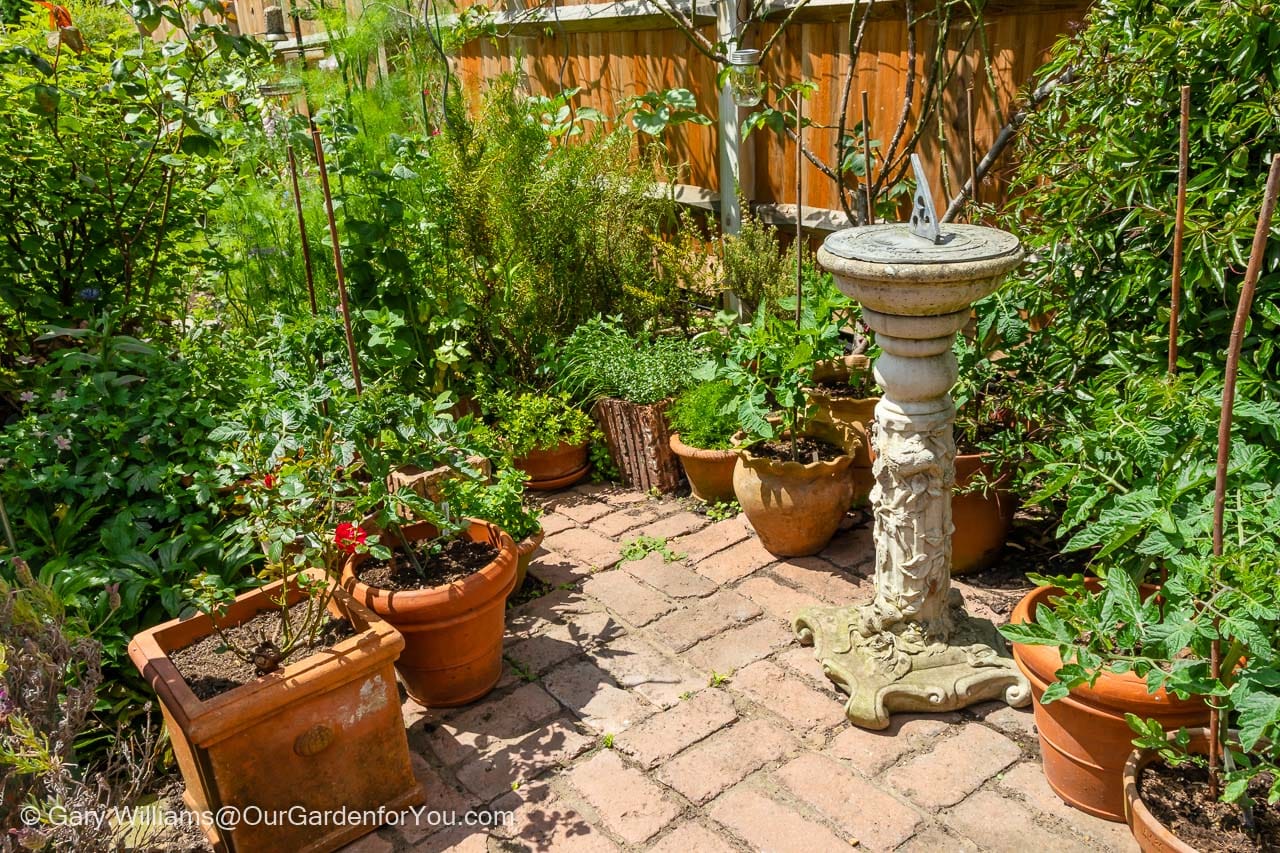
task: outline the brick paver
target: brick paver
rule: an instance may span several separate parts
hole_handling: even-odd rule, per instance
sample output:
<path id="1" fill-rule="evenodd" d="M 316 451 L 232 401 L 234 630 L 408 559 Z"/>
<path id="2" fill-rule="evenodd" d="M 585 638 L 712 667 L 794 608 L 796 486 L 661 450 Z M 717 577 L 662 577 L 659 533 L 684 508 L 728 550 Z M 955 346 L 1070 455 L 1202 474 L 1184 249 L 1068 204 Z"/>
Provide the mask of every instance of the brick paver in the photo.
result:
<path id="1" fill-rule="evenodd" d="M 504 672 L 492 694 L 464 709 L 426 709 L 408 700 L 403 707 L 415 771 L 433 814 L 383 827 L 347 848 L 358 853 L 551 851 L 695 853 L 852 850 L 934 851 L 1136 851 L 1126 826 L 1097 820 L 1064 805 L 1043 780 L 1031 712 L 989 702 L 959 713 L 895 715 L 883 733 L 854 728 L 843 717 L 844 696 L 833 688 L 810 649 L 796 644 L 788 622 L 801 606 L 850 604 L 870 599 L 874 552 L 865 515 L 815 557 L 780 560 L 765 552 L 741 516 L 713 523 L 681 502 L 609 486 L 583 484 L 567 492 L 530 496 L 544 506 L 546 538 L 529 571 L 552 589 L 508 612 Z M 658 554 L 619 565 L 622 544 L 641 534 L 662 536 L 681 558 L 668 563 Z M 444 823 L 470 812 L 512 812 L 512 825 L 481 827 Z M 969 581 L 1002 619 L 1015 596 Z"/>
<path id="2" fill-rule="evenodd" d="M 966 723 L 956 732 L 938 743 L 931 752 L 914 757 L 885 775 L 888 781 L 918 804 L 930 810 L 951 805 L 959 802 L 989 779 L 1019 758 L 1022 752 L 1017 744 L 1000 734 L 978 723 Z"/>
<path id="3" fill-rule="evenodd" d="M 569 774 L 569 779 L 601 816 L 602 822 L 626 842 L 636 844 L 645 842 L 674 820 L 680 812 L 679 806 L 664 794 L 661 788 L 638 770 L 624 765 L 620 757 L 611 750 L 602 750 L 588 760 L 577 765 Z"/>

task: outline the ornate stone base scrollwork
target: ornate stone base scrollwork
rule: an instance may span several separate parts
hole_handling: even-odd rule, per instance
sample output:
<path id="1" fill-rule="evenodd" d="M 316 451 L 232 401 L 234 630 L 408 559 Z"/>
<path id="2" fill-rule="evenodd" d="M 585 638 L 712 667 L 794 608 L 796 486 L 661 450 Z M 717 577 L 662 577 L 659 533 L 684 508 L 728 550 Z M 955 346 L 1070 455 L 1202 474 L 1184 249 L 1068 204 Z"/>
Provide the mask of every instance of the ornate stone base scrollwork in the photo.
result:
<path id="1" fill-rule="evenodd" d="M 917 642 L 915 638 L 893 630 L 864 636 L 861 631 L 875 605 L 834 608 L 811 608 L 800 613 L 792 625 L 801 643 L 815 646 L 815 654 L 827 676 L 850 697 L 844 707 L 849 720 L 856 725 L 875 730 L 887 728 L 892 712 L 940 712 L 956 710 L 981 701 L 1002 699 L 1015 708 L 1025 706 L 1032 700 L 1030 688 L 991 622 L 966 614 L 959 591 L 951 590 L 949 611 L 951 632 L 949 641 Z"/>

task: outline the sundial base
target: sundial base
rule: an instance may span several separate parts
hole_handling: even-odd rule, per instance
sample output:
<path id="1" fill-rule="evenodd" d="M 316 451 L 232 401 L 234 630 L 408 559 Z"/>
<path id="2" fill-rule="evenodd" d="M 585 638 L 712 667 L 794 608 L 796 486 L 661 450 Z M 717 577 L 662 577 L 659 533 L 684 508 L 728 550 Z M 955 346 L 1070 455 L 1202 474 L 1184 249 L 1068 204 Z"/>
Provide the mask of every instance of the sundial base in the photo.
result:
<path id="1" fill-rule="evenodd" d="M 887 729 L 893 712 L 941 712 L 957 710 L 979 702 L 1001 699 L 1013 707 L 1024 707 L 1031 702 L 1031 687 L 1016 665 L 992 622 L 966 614 L 958 591 L 951 590 L 949 638 L 935 641 L 917 635 L 912 623 L 903 623 L 900 630 L 863 631 L 877 620 L 873 605 L 807 609 L 798 615 L 793 626 L 800 643 L 815 646 L 815 654 L 828 678 L 849 695 L 844 711 L 854 725 L 875 730 Z"/>

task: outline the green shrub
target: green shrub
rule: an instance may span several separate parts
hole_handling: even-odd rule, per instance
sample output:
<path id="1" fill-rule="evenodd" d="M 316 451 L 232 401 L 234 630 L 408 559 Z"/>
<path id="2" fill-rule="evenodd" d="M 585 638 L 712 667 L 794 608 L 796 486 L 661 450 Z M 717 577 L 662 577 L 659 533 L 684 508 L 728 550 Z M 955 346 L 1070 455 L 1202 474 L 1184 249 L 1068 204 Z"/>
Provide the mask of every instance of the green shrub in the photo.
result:
<path id="1" fill-rule="evenodd" d="M 744 213 L 739 234 L 725 236 L 722 254 L 723 270 L 726 287 L 738 296 L 748 310 L 754 312 L 764 304 L 768 310 L 774 310 L 779 300 L 794 291 L 795 262 L 793 253 L 783 250 L 776 230 L 766 225 L 749 213 Z"/>
<path id="2" fill-rule="evenodd" d="M 735 392 L 728 382 L 705 382 L 683 392 L 674 401 L 666 413 L 671 424 L 684 443 L 692 447 L 709 450 L 728 450 L 732 445 L 732 437 L 738 429 L 738 422 L 734 405 Z"/>
<path id="3" fill-rule="evenodd" d="M 478 518 L 495 524 L 518 542 L 534 534 L 540 527 L 539 521 L 540 511 L 524 503 L 524 474 L 515 468 L 502 468 L 491 483 L 479 478 L 447 478 L 442 485 L 444 495 L 454 512 L 463 516 Z"/>
<path id="4" fill-rule="evenodd" d="M 1264 0 L 1229 3 L 1205 0 L 1166 4 L 1137 0 L 1104 0 L 1091 6 L 1081 31 L 1058 42 L 1042 79 L 1071 67 L 1074 81 L 1058 87 L 1020 130 L 1018 191 L 1007 211 L 1008 224 L 1034 253 L 1001 297 L 1026 316 L 1048 321 L 1020 356 L 1048 388 L 1077 386 L 1118 361 L 1159 371 L 1166 360 L 1178 153 L 1180 86 L 1191 85 L 1189 182 L 1187 199 L 1181 365 L 1194 371 L 1221 366 L 1260 204 L 1270 155 L 1280 149 L 1280 73 L 1269 45 L 1280 43 L 1280 20 Z M 1250 397 L 1258 387 L 1275 396 L 1280 380 L 1280 247 L 1274 224 L 1241 369 L 1241 394 Z M 1046 406 L 1073 406 L 1071 395 L 1048 394 Z"/>
<path id="5" fill-rule="evenodd" d="M 205 188 L 228 164 L 221 136 L 227 118 L 223 73 L 262 50 L 250 39 L 231 35 L 218 23 L 189 24 L 175 6 L 147 2 L 133 5 L 140 26 L 155 28 L 164 17 L 175 29 L 172 40 L 163 45 L 139 37 L 135 22 L 123 14 L 88 13 L 97 31 L 48 42 L 47 11 L 33 5 L 20 27 L 6 28 L 0 52 L 0 147 L 6 152 L 0 162 L 0 331 L 22 340 L 46 324 L 72 325 L 107 307 L 155 329 L 155 321 L 185 314 L 185 278 L 198 263 Z M 218 14 L 216 4 L 200 13 Z"/>
<path id="6" fill-rule="evenodd" d="M 563 443 L 576 445 L 590 440 L 596 431 L 594 423 L 587 414 L 574 406 L 567 395 L 524 393 L 516 395 L 506 391 L 498 391 L 484 400 L 484 407 L 489 419 L 489 425 L 481 436 L 491 438 L 514 458 L 522 457 L 534 450 L 551 450 Z"/>
<path id="7" fill-rule="evenodd" d="M 591 401 L 604 397 L 615 397 L 642 405 L 656 403 L 687 387 L 693 381 L 692 374 L 706 359 L 697 345 L 681 337 L 666 335 L 654 337 L 646 334 L 631 335 L 623 328 L 619 319 L 596 317 L 578 327 L 569 338 L 558 347 L 553 369 L 558 377 L 557 387 L 566 390 L 577 399 Z"/>

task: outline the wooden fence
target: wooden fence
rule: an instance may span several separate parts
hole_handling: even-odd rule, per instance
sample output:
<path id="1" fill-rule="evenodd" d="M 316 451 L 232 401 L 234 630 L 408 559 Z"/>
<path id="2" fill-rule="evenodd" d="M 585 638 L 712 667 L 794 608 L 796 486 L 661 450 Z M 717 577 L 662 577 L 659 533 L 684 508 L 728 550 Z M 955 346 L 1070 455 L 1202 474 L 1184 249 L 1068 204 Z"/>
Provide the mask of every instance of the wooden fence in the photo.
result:
<path id="1" fill-rule="evenodd" d="M 524 75 L 532 94 L 553 95 L 572 86 L 584 89 L 575 103 L 617 117 L 622 99 L 654 90 L 688 88 L 695 94 L 699 110 L 714 120 L 710 126 L 684 125 L 668 131 L 666 140 L 676 160 L 687 163 L 683 200 L 714 207 L 731 180 L 723 180 L 718 145 L 738 116 L 722 116 L 715 81 L 717 66 L 647 0 L 588 3 L 569 1 L 533 10 L 510 8 L 497 14 L 500 38 L 470 41 L 453 59 L 454 69 L 477 99 L 486 81 L 507 71 Z M 762 69 L 771 79 L 786 83 L 808 78 L 819 86 L 805 110 L 819 126 L 806 130 L 806 143 L 821 159 L 834 164 L 842 80 L 848 66 L 847 24 L 853 4 L 847 0 L 810 0 L 777 40 Z M 985 7 L 983 28 L 1000 115 L 1006 118 L 1054 43 L 1084 16 L 1084 0 L 1029 0 L 1017 3 L 990 3 Z M 969 177 L 967 90 L 972 89 L 976 155 L 981 157 L 1000 128 L 986 69 L 972 45 L 961 54 L 958 28 L 952 28 L 945 56 L 958 69 L 942 100 L 944 140 L 932 127 L 922 137 L 918 149 L 932 178 L 940 209 Z M 850 128 L 862 119 L 859 91 L 868 91 L 872 139 L 888 139 L 897 124 L 907 78 L 906 26 L 903 0 L 875 0 L 856 69 L 847 118 Z M 741 187 L 746 197 L 765 206 L 774 221 L 794 220 L 795 148 L 770 132 L 760 132 L 743 143 Z M 804 177 L 806 217 L 821 231 L 843 224 L 835 182 L 807 162 Z M 775 10 L 748 32 L 748 46 L 761 46 L 797 0 L 772 0 Z M 235 0 L 242 32 L 264 32 L 263 0 Z M 997 202 L 1004 197 L 1009 166 L 1007 159 L 979 186 L 982 201 Z M 711 41 L 717 40 L 716 6 L 705 2 L 689 13 Z M 933 55 L 938 32 L 926 22 L 917 27 L 919 68 Z M 303 21 L 304 45 L 314 44 L 313 59 L 323 52 L 323 35 L 312 21 Z M 952 171 L 944 186 L 939 152 L 945 147 Z M 919 85 L 907 127 L 909 135 L 919 112 Z M 276 46 L 279 51 L 297 48 L 291 39 Z M 358 13 L 359 0 L 343 0 Z"/>

